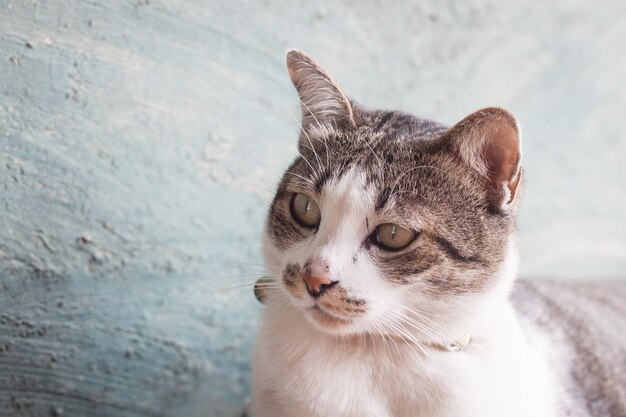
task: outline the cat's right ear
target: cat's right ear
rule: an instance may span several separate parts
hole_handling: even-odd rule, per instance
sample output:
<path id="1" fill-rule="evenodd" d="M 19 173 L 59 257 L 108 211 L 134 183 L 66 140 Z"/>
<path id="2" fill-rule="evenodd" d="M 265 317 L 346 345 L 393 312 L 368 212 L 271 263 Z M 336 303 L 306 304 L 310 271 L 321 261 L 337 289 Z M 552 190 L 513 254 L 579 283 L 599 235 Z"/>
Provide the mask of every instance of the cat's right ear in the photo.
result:
<path id="1" fill-rule="evenodd" d="M 314 60 L 303 52 L 296 50 L 289 50 L 286 55 L 287 68 L 292 81 L 300 97 L 302 112 L 302 126 L 305 127 L 313 123 L 322 124 L 329 124 L 339 127 L 354 127 L 355 123 L 352 105 L 345 94 L 325 70 Z"/>

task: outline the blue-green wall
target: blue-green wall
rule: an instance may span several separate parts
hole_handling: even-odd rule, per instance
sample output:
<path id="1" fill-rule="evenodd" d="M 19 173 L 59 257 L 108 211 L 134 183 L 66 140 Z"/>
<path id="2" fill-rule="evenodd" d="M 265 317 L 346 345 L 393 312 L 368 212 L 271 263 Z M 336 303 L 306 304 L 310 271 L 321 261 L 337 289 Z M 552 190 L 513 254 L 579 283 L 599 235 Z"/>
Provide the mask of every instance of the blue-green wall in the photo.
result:
<path id="1" fill-rule="evenodd" d="M 537 0 L 522 2 L 361 1 L 331 2 L 189 0 L 87 1 L 4 0 L 0 5 L 0 416 L 232 416 L 248 391 L 248 358 L 260 309 L 248 289 L 239 286 L 260 275 L 259 237 L 267 204 L 279 174 L 294 155 L 299 107 L 282 62 L 288 47 L 302 48 L 323 62 L 350 94 L 367 105 L 401 109 L 451 123 L 482 105 L 508 106 L 522 121 L 525 147 L 527 191 L 520 225 L 523 275 L 565 278 L 621 277 L 626 275 L 626 126 L 624 115 L 626 107 L 626 2 L 559 1 L 549 3 Z"/>

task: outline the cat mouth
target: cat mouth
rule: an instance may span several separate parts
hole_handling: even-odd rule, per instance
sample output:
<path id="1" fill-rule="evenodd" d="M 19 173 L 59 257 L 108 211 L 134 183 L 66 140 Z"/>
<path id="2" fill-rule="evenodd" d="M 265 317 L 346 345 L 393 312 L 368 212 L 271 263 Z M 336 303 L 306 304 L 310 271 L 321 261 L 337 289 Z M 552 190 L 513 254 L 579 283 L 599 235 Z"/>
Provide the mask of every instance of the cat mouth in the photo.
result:
<path id="1" fill-rule="evenodd" d="M 329 312 L 322 308 L 318 305 L 315 305 L 306 309 L 309 314 L 308 315 L 316 322 L 314 323 L 323 326 L 321 327 L 330 328 L 335 328 L 345 326 L 351 323 L 351 321 L 337 316 Z"/>

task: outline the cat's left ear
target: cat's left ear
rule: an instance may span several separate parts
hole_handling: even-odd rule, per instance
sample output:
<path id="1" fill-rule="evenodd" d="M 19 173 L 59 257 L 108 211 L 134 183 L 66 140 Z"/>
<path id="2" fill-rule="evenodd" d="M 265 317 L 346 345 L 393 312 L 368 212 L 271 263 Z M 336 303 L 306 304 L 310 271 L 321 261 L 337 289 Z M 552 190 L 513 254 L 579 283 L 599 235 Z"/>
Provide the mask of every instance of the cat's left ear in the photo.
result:
<path id="1" fill-rule="evenodd" d="M 352 105 L 345 94 L 327 72 L 314 60 L 303 52 L 296 50 L 289 50 L 286 56 L 286 61 L 290 77 L 300 97 L 302 110 L 302 122 L 303 128 L 312 123 L 327 123 L 339 127 L 354 127 L 355 123 Z"/>
<path id="2" fill-rule="evenodd" d="M 521 140 L 519 126 L 514 116 L 506 110 L 499 108 L 485 108 L 469 115 L 459 122 L 444 134 L 444 140 L 449 141 L 457 155 L 483 179 L 490 205 L 495 210 L 506 210 L 513 205 L 522 176 L 521 163 Z"/>

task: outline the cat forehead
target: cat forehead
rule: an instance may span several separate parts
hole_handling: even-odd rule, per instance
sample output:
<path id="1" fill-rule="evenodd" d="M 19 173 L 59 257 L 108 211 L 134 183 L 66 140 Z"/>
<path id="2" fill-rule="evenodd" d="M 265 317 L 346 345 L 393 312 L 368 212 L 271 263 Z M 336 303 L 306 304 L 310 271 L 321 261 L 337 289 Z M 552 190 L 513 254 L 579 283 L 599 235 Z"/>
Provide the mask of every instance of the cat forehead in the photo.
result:
<path id="1" fill-rule="evenodd" d="M 357 107 L 356 112 L 359 120 L 359 124 L 358 128 L 353 130 L 356 137 L 380 138 L 402 140 L 419 138 L 424 139 L 431 139 L 439 136 L 448 129 L 446 126 L 428 119 L 422 119 L 415 116 L 397 111 L 372 110 L 366 111 Z M 304 127 L 305 133 L 314 138 L 326 138 L 339 135 L 343 135 L 345 132 L 334 124 L 317 122 L 311 123 Z"/>
<path id="2" fill-rule="evenodd" d="M 300 137 L 300 153 L 318 159 L 323 159 L 328 170 L 340 175 L 347 169 L 355 166 L 365 172 L 368 182 L 384 179 L 383 170 L 406 170 L 417 164 L 421 164 L 438 138 L 448 129 L 443 125 L 396 111 L 357 111 L 359 122 L 358 128 L 345 130 L 333 124 L 323 123 L 311 123 L 302 129 Z M 324 174 L 329 177 L 331 172 Z M 386 185 L 381 182 L 378 186 Z"/>
<path id="3" fill-rule="evenodd" d="M 328 205 L 335 206 L 342 208 L 358 209 L 361 211 L 368 211 L 374 208 L 374 204 L 376 195 L 376 190 L 372 183 L 368 181 L 368 177 L 367 172 L 360 167 L 356 166 L 336 176 L 332 176 L 324 184 L 321 189 L 320 196 L 322 201 Z"/>
<path id="4" fill-rule="evenodd" d="M 442 170 L 436 156 L 425 150 L 414 140 L 397 141 L 382 139 L 360 138 L 337 136 L 326 137 L 321 147 L 303 147 L 300 151 L 300 156 L 292 166 L 288 172 L 293 174 L 291 181 L 299 182 L 316 194 L 331 191 L 339 193 L 357 193 L 374 197 L 376 207 L 380 209 L 392 195 L 410 198 L 426 192 L 428 187 L 443 185 L 446 175 Z M 309 181 L 299 181 L 303 177 Z"/>

